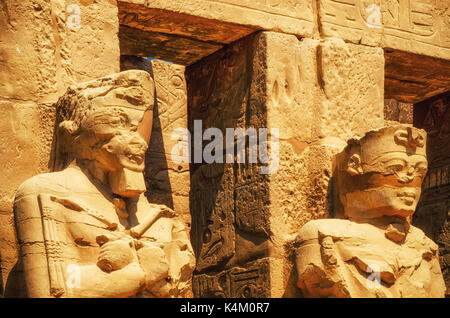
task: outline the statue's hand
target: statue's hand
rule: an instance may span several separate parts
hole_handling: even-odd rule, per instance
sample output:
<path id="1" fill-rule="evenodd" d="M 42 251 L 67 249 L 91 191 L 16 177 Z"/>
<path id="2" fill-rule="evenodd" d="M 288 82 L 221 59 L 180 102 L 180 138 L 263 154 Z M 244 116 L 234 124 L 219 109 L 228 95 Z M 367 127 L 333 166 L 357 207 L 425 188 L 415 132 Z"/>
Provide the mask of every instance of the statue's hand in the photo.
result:
<path id="1" fill-rule="evenodd" d="M 104 271 L 109 272 L 118 270 L 137 260 L 136 253 L 132 240 L 126 237 L 120 238 L 115 238 L 103 235 L 97 236 L 97 241 L 101 247 L 101 249 L 97 261 L 97 266 Z"/>

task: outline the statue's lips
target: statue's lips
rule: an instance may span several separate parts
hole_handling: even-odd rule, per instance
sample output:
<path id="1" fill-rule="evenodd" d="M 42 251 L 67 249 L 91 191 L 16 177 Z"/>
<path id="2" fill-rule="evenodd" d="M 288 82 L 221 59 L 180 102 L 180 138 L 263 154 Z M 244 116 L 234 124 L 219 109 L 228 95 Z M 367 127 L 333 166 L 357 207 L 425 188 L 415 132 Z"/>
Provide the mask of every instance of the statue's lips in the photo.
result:
<path id="1" fill-rule="evenodd" d="M 397 197 L 401 199 L 405 204 L 410 206 L 414 204 L 417 196 L 415 192 L 413 191 L 402 191 L 397 193 Z"/>

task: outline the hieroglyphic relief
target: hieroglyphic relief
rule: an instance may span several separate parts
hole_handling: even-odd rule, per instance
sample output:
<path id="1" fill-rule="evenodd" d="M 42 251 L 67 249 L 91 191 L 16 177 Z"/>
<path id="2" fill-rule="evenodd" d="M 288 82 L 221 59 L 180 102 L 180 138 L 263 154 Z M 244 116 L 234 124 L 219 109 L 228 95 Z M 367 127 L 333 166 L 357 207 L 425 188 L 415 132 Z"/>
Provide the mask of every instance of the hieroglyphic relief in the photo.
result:
<path id="1" fill-rule="evenodd" d="M 244 133 L 250 128 L 256 129 L 266 127 L 262 104 L 255 101 L 260 96 L 254 96 L 247 86 L 253 71 L 249 57 L 252 49 L 252 39 L 245 39 L 203 62 L 188 68 L 187 76 L 189 85 L 188 89 L 190 106 L 190 123 L 194 120 L 202 120 L 202 132 L 211 127 L 218 127 L 224 136 L 225 148 L 233 148 L 233 154 L 224 161 L 233 163 L 191 164 L 191 198 L 192 228 L 191 235 L 197 258 L 194 293 L 198 297 L 244 297 L 249 295 L 264 296 L 271 292 L 267 277 L 269 273 L 267 268 L 262 277 L 257 265 L 243 265 L 265 257 L 268 253 L 267 240 L 270 231 L 269 220 L 269 185 L 267 176 L 260 173 L 260 165 L 249 162 L 249 135 L 241 139 L 235 131 L 240 128 Z M 244 149 L 245 160 L 238 160 L 238 149 Z M 232 144 L 228 145 L 228 136 Z"/>
<path id="2" fill-rule="evenodd" d="M 155 84 L 156 99 L 152 133 L 152 138 L 148 153 L 147 162 L 148 171 L 147 178 L 148 186 L 147 196 L 151 202 L 165 204 L 184 216 L 186 221 L 190 220 L 189 213 L 189 164 L 185 162 L 173 162 L 171 152 L 178 140 L 172 140 L 172 133 L 177 129 L 183 129 L 187 128 L 187 101 L 186 82 L 184 73 L 185 69 L 183 66 L 162 61 L 155 60 L 151 62 Z"/>
<path id="3" fill-rule="evenodd" d="M 322 7 L 325 19 L 323 21 L 349 27 L 361 28 L 364 22 L 373 21 L 377 20 L 376 14 L 380 14 L 380 19 L 383 28 L 392 29 L 398 29 L 410 32 L 413 30 L 417 35 L 430 36 L 438 31 L 433 20 L 434 13 L 434 0 L 417 0 L 419 1 L 403 0 L 323 0 Z"/>
<path id="4" fill-rule="evenodd" d="M 265 175 L 261 175 L 259 172 L 260 167 L 254 164 L 239 164 L 235 166 L 236 182 L 234 192 L 235 190 L 235 201 L 236 227 L 239 229 L 249 233 L 259 234 L 265 236 L 269 236 L 269 213 L 268 208 L 269 204 L 269 200 L 268 196 L 269 192 L 269 186 Z"/>
<path id="5" fill-rule="evenodd" d="M 212 165 L 204 165 L 198 168 L 192 178 L 191 209 L 193 217 L 192 230 L 192 238 L 194 249 L 196 250 L 197 260 L 196 271 L 203 271 L 211 267 L 217 266 L 230 258 L 234 255 L 235 249 L 234 211 L 233 189 L 234 179 L 231 165 L 214 164 Z"/>
<path id="6" fill-rule="evenodd" d="M 411 39 L 417 42 L 431 44 L 437 47 L 447 48 L 450 40 L 449 36 L 450 16 L 450 7 L 444 2 L 433 0 L 321 0 L 320 5 L 320 17 L 325 33 L 332 33 L 344 37 L 350 37 L 355 36 L 355 40 L 362 37 L 364 32 L 373 32 L 390 36 L 401 41 L 392 44 L 402 47 L 403 41 Z M 344 32 L 350 28 L 357 32 L 352 34 Z M 388 42 L 383 44 L 389 46 L 393 42 Z M 386 41 L 387 37 L 381 40 Z"/>
<path id="7" fill-rule="evenodd" d="M 270 284 L 269 261 L 266 257 L 247 264 L 242 267 L 235 267 L 229 270 L 226 270 L 216 274 L 210 274 L 194 275 L 193 280 L 193 290 L 196 297 L 240 298 L 257 298 L 270 297 Z"/>
<path id="8" fill-rule="evenodd" d="M 291 17 L 307 19 L 307 21 L 312 21 L 311 12 L 311 5 L 308 1 L 288 0 L 209 0 L 212 2 L 219 2 L 229 4 L 236 6 L 249 8 L 264 12 L 277 14 L 284 15 Z"/>

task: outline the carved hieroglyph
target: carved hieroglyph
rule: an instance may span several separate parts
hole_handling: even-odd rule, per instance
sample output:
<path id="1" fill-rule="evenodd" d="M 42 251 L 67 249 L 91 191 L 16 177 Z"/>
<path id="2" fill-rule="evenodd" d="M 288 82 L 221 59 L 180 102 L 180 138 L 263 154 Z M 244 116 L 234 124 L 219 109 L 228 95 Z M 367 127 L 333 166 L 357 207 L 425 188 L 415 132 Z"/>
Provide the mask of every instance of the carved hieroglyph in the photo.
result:
<path id="1" fill-rule="evenodd" d="M 409 223 L 411 216 L 414 212 L 420 196 L 422 182 L 427 170 L 426 149 L 426 135 L 424 131 L 405 125 L 392 126 L 369 132 L 359 140 L 351 140 L 346 148 L 337 158 L 337 193 L 346 219 L 327 219 L 310 221 L 300 231 L 297 238 L 296 261 L 298 276 L 298 286 L 306 297 L 444 297 L 445 287 L 438 259 L 438 246 L 420 230 Z"/>
<path id="2" fill-rule="evenodd" d="M 55 172 L 36 176 L 23 183 L 16 194 L 14 210 L 21 257 L 24 265 L 25 281 L 29 297 L 145 297 L 171 297 L 184 296 L 189 293 L 191 276 L 194 266 L 193 252 L 183 223 L 172 210 L 163 205 L 149 204 L 143 196 L 145 185 L 143 174 L 146 152 L 152 126 L 155 83 L 146 71 L 127 71 L 85 83 L 71 86 L 57 103 L 57 116 L 55 158 Z"/>

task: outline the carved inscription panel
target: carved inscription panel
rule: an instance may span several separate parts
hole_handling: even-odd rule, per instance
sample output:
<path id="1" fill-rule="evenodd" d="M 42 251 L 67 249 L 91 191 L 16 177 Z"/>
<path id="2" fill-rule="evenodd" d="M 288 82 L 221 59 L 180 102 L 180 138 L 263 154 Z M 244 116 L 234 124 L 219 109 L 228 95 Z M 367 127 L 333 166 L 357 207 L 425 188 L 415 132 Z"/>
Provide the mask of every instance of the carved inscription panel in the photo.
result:
<path id="1" fill-rule="evenodd" d="M 237 267 L 215 274 L 208 274 L 194 275 L 193 280 L 193 290 L 195 297 L 206 298 L 263 298 L 270 297 L 270 281 L 269 258 L 264 258 L 253 262 L 248 263 L 241 267 Z"/>
<path id="2" fill-rule="evenodd" d="M 320 22 L 325 33 L 335 35 L 354 41 L 363 40 L 368 34 L 375 40 L 375 44 L 380 44 L 384 47 L 391 47 L 408 51 L 420 51 L 425 54 L 444 57 L 450 56 L 450 7 L 447 1 L 436 0 L 320 0 Z M 415 43 L 413 49 L 408 41 L 412 39 Z M 431 52 L 429 45 L 434 45 L 433 52 Z"/>

